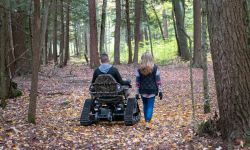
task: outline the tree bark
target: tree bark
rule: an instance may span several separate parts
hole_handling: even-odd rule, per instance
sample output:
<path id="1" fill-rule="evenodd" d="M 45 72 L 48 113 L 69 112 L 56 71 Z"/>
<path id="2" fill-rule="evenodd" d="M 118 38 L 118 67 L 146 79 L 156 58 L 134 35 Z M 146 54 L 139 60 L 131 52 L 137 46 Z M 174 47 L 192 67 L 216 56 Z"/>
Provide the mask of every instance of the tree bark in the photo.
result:
<path id="1" fill-rule="evenodd" d="M 99 62 L 98 55 L 99 57 L 98 50 L 97 33 L 96 16 L 96 5 L 95 0 L 88 0 L 89 14 L 89 19 L 90 35 L 90 64 L 91 68 L 95 68 L 95 67 L 99 66 L 100 63 Z"/>
<path id="2" fill-rule="evenodd" d="M 164 8 L 162 13 L 163 19 L 163 35 L 166 40 L 168 37 L 168 22 L 167 18 L 166 9 Z"/>
<path id="3" fill-rule="evenodd" d="M 7 63 L 8 53 L 7 55 L 9 48 L 10 50 L 9 43 L 9 36 L 8 19 L 8 15 L 7 10 L 6 10 L 2 7 L 0 7 L 0 101 L 1 99 L 0 104 L 1 107 L 5 107 L 6 106 L 6 102 L 5 99 L 9 97 L 10 93 L 10 79 L 9 74 L 7 66 L 6 68 L 8 61 Z"/>
<path id="4" fill-rule="evenodd" d="M 114 50 L 114 64 L 120 64 L 120 35 L 121 19 L 121 2 L 120 0 L 116 0 L 116 20 L 115 31 L 114 35 L 115 33 Z"/>
<path id="5" fill-rule="evenodd" d="M 177 34 L 178 34 L 177 31 L 178 33 L 177 29 L 176 20 L 174 10 L 172 10 L 173 26 L 174 26 L 175 35 L 177 43 L 178 52 L 178 56 L 181 56 L 180 43 L 178 42 L 179 40 L 179 38 Z"/>
<path id="6" fill-rule="evenodd" d="M 203 88 L 204 106 L 204 113 L 209 113 L 210 111 L 210 106 L 209 89 L 208 73 L 207 58 L 208 47 L 207 42 L 207 12 L 206 7 L 205 0 L 200 1 L 202 2 L 202 12 L 202 31 L 202 43 L 201 47 L 202 51 L 203 64 L 202 69 L 203 67 Z"/>
<path id="7" fill-rule="evenodd" d="M 61 2 L 60 9 L 60 17 L 61 25 L 61 29 L 60 33 L 61 31 L 60 38 L 60 65 L 58 66 L 63 67 L 63 62 L 65 47 L 65 40 L 64 42 L 65 34 L 64 19 L 64 7 L 63 0 L 59 1 Z"/>
<path id="8" fill-rule="evenodd" d="M 9 33 L 10 47 L 10 56 L 7 58 L 9 58 L 8 61 L 9 63 L 11 59 L 13 62 L 16 58 L 15 57 L 15 51 L 13 38 L 12 25 L 12 21 L 11 10 L 9 10 L 8 13 L 8 23 L 9 31 L 8 29 Z M 11 65 L 8 70 L 9 70 L 10 78 L 14 76 L 15 74 L 15 65 Z"/>
<path id="9" fill-rule="evenodd" d="M 148 41 L 149 37 L 148 35 L 148 31 L 147 27 L 144 27 L 144 36 L 146 41 Z"/>
<path id="10" fill-rule="evenodd" d="M 125 6 L 126 8 L 126 16 L 127 32 L 127 37 L 128 53 L 128 64 L 131 64 L 132 62 L 132 51 L 131 36 L 131 30 L 130 15 L 130 11 L 129 0 L 126 0 Z"/>
<path id="11" fill-rule="evenodd" d="M 44 2 L 44 15 L 42 19 L 41 35 L 41 48 L 40 52 L 41 51 L 43 55 L 43 64 L 45 65 L 47 64 L 46 60 L 47 62 L 47 49 L 45 49 L 46 47 L 46 43 L 47 45 L 45 38 L 46 40 L 46 34 L 48 23 L 48 18 L 50 3 L 52 1 L 47 0 L 45 1 Z"/>
<path id="12" fill-rule="evenodd" d="M 135 0 L 135 18 L 134 23 L 135 21 L 134 32 L 135 45 L 134 48 L 134 56 L 133 63 L 137 64 L 138 62 L 138 55 L 139 49 L 140 33 L 140 24 L 141 14 L 142 4 L 141 0 Z"/>
<path id="13" fill-rule="evenodd" d="M 87 34 L 85 30 L 84 34 L 85 46 L 85 53 L 84 54 L 85 60 L 87 63 L 88 64 L 89 64 L 88 53 L 88 43 Z"/>
<path id="14" fill-rule="evenodd" d="M 155 7 L 154 7 L 152 2 L 151 1 L 151 6 L 154 13 L 156 17 L 157 22 L 161 33 L 162 39 L 165 40 L 164 33 L 163 34 L 162 24 L 155 9 Z"/>
<path id="15" fill-rule="evenodd" d="M 53 52 L 54 64 L 56 65 L 58 64 L 57 49 L 57 41 L 58 43 L 57 38 L 57 1 L 59 0 L 54 0 L 54 27 L 53 32 L 54 30 L 53 37 Z"/>
<path id="16" fill-rule="evenodd" d="M 172 0 L 174 10 L 175 18 L 174 16 L 176 23 L 176 33 L 178 45 L 177 43 L 178 47 L 179 45 L 180 57 L 184 60 L 189 60 L 189 55 L 187 42 L 187 38 L 185 34 L 186 31 L 184 23 L 184 13 L 185 15 L 184 6 L 184 0 L 174 0 L 173 2 Z"/>
<path id="17" fill-rule="evenodd" d="M 11 71 L 14 76 L 16 73 L 20 74 L 29 72 L 31 70 L 30 66 L 30 62 L 28 60 L 29 57 L 25 51 L 28 49 L 26 48 L 25 33 L 25 12 L 19 8 L 16 12 L 12 13 L 11 19 L 12 29 L 12 34 L 14 50 L 14 56 L 13 58 L 13 53 L 12 51 L 12 56 L 10 60 L 16 62 L 11 65 Z M 22 57 L 22 59 L 20 59 L 17 61 L 15 61 L 15 59 L 20 57 L 23 53 L 25 53 Z M 20 3 L 21 2 L 17 1 L 17 4 L 20 5 Z"/>
<path id="18" fill-rule="evenodd" d="M 202 68 L 202 58 L 201 41 L 201 7 L 200 0 L 194 0 L 193 3 L 194 8 L 193 6 L 194 25 L 194 49 L 193 62 L 193 66 L 197 68 Z"/>
<path id="19" fill-rule="evenodd" d="M 148 16 L 146 11 L 146 7 L 144 5 L 143 10 L 144 16 L 147 23 L 147 28 L 149 33 L 150 47 L 152 56 L 154 59 L 153 45 L 152 40 L 152 36 L 150 27 L 149 22 L 149 16 Z"/>
<path id="20" fill-rule="evenodd" d="M 48 58 L 50 60 L 54 59 L 53 58 L 53 56 L 52 49 L 53 49 L 52 46 L 53 45 L 51 40 L 49 43 L 49 49 L 48 53 L 49 51 Z"/>
<path id="21" fill-rule="evenodd" d="M 79 46 L 78 33 L 78 24 L 76 23 L 74 28 L 74 32 L 75 44 L 76 52 L 75 50 L 76 54 L 75 52 L 76 56 L 79 56 Z"/>
<path id="22" fill-rule="evenodd" d="M 223 139 L 241 138 L 244 137 L 249 139 L 250 127 L 250 82 L 250 50 L 248 46 L 248 34 L 246 34 L 248 30 L 247 18 L 246 1 L 244 0 L 225 0 L 227 1 L 219 0 L 207 0 L 208 6 L 208 22 L 209 36 L 211 44 L 211 51 L 213 63 L 216 85 L 217 96 L 220 118 L 219 125 Z"/>
<path id="23" fill-rule="evenodd" d="M 106 14 L 107 0 L 103 0 L 102 13 L 101 26 L 100 41 L 100 45 L 99 49 L 100 48 L 99 52 L 102 53 L 106 52 L 105 51 L 104 46 L 105 41 L 104 43 L 105 34 L 106 20 Z"/>
<path id="24" fill-rule="evenodd" d="M 39 62 L 40 46 L 40 6 L 40 0 L 34 0 L 34 4 L 33 23 L 33 28 L 32 32 L 33 42 L 32 48 L 33 54 L 32 62 L 33 60 L 32 69 L 32 75 L 31 86 L 30 99 L 28 113 L 28 122 L 31 123 L 35 123 L 36 115 L 36 109 L 37 97 L 38 79 L 38 75 L 40 60 Z"/>
<path id="25" fill-rule="evenodd" d="M 46 27 L 47 25 L 46 29 L 45 38 L 45 46 L 44 50 L 45 48 L 44 55 L 44 62 L 46 66 L 48 63 L 49 58 L 48 57 L 48 42 L 49 38 L 48 40 L 49 36 L 49 29 L 48 31 L 49 26 L 49 18 L 48 21 Z M 48 15 L 48 19 L 49 17 Z"/>
<path id="26" fill-rule="evenodd" d="M 65 47 L 64 62 L 64 66 L 66 66 L 70 56 L 69 55 L 69 34 L 70 18 L 70 0 L 66 1 L 68 2 L 66 8 L 66 35 L 65 40 L 66 38 L 65 43 Z"/>

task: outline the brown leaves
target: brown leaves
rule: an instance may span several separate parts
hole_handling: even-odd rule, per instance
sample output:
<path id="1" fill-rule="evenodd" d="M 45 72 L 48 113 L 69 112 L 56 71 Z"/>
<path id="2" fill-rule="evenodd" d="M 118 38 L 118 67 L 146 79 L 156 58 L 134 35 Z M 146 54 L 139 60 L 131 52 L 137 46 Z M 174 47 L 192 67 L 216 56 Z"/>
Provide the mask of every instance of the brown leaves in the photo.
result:
<path id="1" fill-rule="evenodd" d="M 190 149 L 188 148 L 201 149 L 206 148 L 210 149 L 220 147 L 217 145 L 224 145 L 219 139 L 214 139 L 194 136 L 192 129 L 192 110 L 190 96 L 189 72 L 187 67 L 181 67 L 177 68 L 169 67 L 160 67 L 161 71 L 161 76 L 164 93 L 163 101 L 156 100 L 153 117 L 153 129 L 149 130 L 145 130 L 144 118 L 142 117 L 139 123 L 131 127 L 125 126 L 123 122 L 101 122 L 88 127 L 79 126 L 79 119 L 85 99 L 90 98 L 88 91 L 93 71 L 88 66 L 78 65 L 70 65 L 64 68 L 54 68 L 51 66 L 43 68 L 39 75 L 39 93 L 37 111 L 37 125 L 26 124 L 29 97 L 30 79 L 22 77 L 15 79 L 22 90 L 25 91 L 23 96 L 15 100 L 8 100 L 8 106 L 3 112 L 4 121 L 0 123 L 0 148 L 7 149 L 68 149 Z M 198 120 L 204 120 L 210 116 L 203 113 L 202 88 L 198 88 L 202 85 L 202 71 L 194 69 L 195 97 L 197 101 L 197 114 L 196 116 Z M 131 97 L 134 96 L 135 86 L 134 66 L 117 66 L 121 74 L 124 78 L 131 78 L 133 86 Z M 214 84 L 213 83 L 213 77 L 210 75 L 212 102 L 213 109 L 216 109 Z M 139 101 L 140 107 L 143 113 L 142 101 Z M 212 68 L 209 67 L 210 73 Z"/>

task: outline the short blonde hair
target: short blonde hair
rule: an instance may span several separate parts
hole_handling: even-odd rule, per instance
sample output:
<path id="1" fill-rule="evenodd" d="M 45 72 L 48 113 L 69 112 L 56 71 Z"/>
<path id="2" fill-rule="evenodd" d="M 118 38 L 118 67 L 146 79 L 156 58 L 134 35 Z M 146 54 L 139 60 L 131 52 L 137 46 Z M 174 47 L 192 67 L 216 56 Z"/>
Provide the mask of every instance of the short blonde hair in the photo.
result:
<path id="1" fill-rule="evenodd" d="M 152 56 L 150 52 L 146 52 L 142 54 L 141 59 L 140 70 L 139 68 L 140 72 L 144 75 L 147 75 L 151 73 L 152 73 L 154 65 L 153 57 Z"/>

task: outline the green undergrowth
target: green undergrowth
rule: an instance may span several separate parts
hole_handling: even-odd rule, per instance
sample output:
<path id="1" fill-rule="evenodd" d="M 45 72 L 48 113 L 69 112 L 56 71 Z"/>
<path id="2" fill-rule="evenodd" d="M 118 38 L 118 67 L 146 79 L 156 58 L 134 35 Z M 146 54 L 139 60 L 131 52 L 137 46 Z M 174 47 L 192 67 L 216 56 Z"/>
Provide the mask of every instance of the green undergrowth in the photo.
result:
<path id="1" fill-rule="evenodd" d="M 155 40 L 151 43 L 153 43 L 153 53 L 155 62 L 160 65 L 165 65 L 169 63 L 177 58 L 177 44 L 175 40 L 173 39 L 168 39 L 164 41 L 162 40 Z M 139 54 L 138 60 L 140 61 L 140 57 L 143 53 L 147 51 L 151 52 L 150 44 L 149 41 L 145 41 L 140 43 Z M 121 59 L 121 63 L 127 63 L 128 59 L 128 54 L 127 47 L 125 50 L 121 50 L 120 59 Z M 113 59 L 113 53 L 110 54 L 111 58 L 111 62 Z M 134 49 L 131 50 L 134 51 Z"/>
<path id="2" fill-rule="evenodd" d="M 173 38 L 169 39 L 164 40 L 166 41 L 160 39 L 152 41 L 153 45 L 153 53 L 155 62 L 159 65 L 165 65 L 169 64 L 175 60 L 176 60 L 177 56 L 177 44 L 175 39 Z M 147 51 L 151 52 L 151 48 L 150 43 L 149 41 L 144 41 L 139 43 L 139 50 L 138 59 L 140 63 L 140 58 L 143 53 Z M 127 64 L 128 60 L 128 50 L 126 44 L 121 44 L 120 51 L 120 62 L 123 64 Z M 75 56 L 71 56 L 70 61 L 71 62 L 74 64 L 79 64 L 86 63 L 85 59 L 83 55 L 78 56 L 80 57 Z M 114 57 L 114 53 L 113 51 L 109 51 L 108 53 L 110 58 L 111 63 L 113 63 Z M 134 51 L 134 47 L 132 47 L 132 52 Z M 134 45 L 134 43 L 131 44 Z"/>

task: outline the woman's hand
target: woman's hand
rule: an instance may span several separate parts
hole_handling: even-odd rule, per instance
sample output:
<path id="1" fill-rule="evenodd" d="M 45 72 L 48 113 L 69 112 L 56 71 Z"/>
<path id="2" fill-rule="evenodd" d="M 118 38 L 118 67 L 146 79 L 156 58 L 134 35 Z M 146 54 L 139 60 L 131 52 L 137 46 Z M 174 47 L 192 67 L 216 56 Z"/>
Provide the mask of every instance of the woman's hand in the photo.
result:
<path id="1" fill-rule="evenodd" d="M 140 99 L 139 94 L 136 94 L 135 97 L 137 100 Z"/>
<path id="2" fill-rule="evenodd" d="M 163 97 L 163 93 L 161 92 L 159 92 L 159 97 L 161 101 Z"/>

